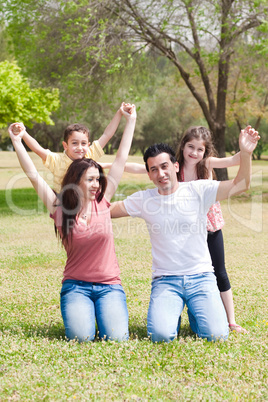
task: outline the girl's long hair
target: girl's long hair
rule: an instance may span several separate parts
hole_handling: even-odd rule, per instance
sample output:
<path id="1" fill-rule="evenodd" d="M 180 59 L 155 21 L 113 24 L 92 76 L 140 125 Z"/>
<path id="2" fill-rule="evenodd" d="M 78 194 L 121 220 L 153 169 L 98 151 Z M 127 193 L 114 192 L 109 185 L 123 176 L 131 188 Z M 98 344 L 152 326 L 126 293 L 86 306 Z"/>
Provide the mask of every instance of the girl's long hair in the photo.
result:
<path id="1" fill-rule="evenodd" d="M 216 156 L 216 151 L 213 145 L 212 136 L 210 130 L 202 126 L 193 126 L 188 128 L 184 134 L 178 147 L 176 153 L 176 158 L 179 163 L 180 169 L 178 173 L 178 180 L 183 181 L 182 173 L 184 162 L 183 150 L 187 142 L 191 141 L 193 139 L 200 140 L 204 141 L 205 151 L 203 158 L 196 166 L 197 179 L 208 179 L 209 175 L 208 170 L 206 166 L 206 161 L 208 157 Z"/>
<path id="2" fill-rule="evenodd" d="M 62 189 L 58 197 L 58 204 L 62 209 L 62 215 L 61 240 L 64 245 L 68 244 L 69 240 L 71 240 L 76 218 L 80 211 L 82 206 L 81 203 L 81 191 L 79 184 L 82 177 L 88 168 L 93 167 L 97 168 L 99 170 L 100 180 L 100 187 L 96 197 L 98 204 L 103 198 L 107 184 L 107 180 L 100 165 L 92 159 L 81 159 L 77 160 L 74 160 L 67 170 L 62 182 Z M 57 233 L 59 235 L 58 230 Z"/>

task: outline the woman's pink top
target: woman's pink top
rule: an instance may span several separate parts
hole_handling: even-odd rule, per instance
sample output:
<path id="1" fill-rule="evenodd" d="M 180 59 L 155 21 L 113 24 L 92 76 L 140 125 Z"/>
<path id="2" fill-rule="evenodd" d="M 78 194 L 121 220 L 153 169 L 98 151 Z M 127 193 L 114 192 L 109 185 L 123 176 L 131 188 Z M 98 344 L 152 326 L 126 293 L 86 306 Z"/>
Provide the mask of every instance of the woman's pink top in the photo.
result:
<path id="1" fill-rule="evenodd" d="M 63 275 L 63 281 L 70 279 L 81 281 L 101 283 L 106 284 L 121 284 L 119 267 L 115 252 L 113 232 L 112 227 L 112 223 L 110 215 L 110 204 L 104 197 L 99 204 L 96 200 L 92 202 L 92 213 L 89 225 L 81 219 L 77 219 L 74 226 L 72 238 L 65 247 L 67 254 L 67 260 Z M 62 218 L 62 207 L 58 207 L 51 217 L 54 221 L 56 226 L 61 234 Z"/>

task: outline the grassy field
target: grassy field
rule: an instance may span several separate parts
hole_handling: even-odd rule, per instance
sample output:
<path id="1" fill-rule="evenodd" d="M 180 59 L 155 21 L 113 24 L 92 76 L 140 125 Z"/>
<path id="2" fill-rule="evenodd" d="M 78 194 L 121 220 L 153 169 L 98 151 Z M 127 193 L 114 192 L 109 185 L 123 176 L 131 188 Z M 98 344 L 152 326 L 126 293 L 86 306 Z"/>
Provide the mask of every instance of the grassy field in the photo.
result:
<path id="1" fill-rule="evenodd" d="M 9 198 L 5 197 L 5 190 L 16 175 L 21 173 L 13 153 L 0 153 L 0 243 L 0 316 L 0 401 L 49 401 L 84 401 L 88 400 L 111 401 L 267 401 L 268 397 L 268 279 L 267 271 L 268 217 L 268 162 L 254 162 L 252 187 L 249 193 L 229 202 L 221 203 L 226 224 L 223 231 L 225 242 L 226 263 L 233 290 L 237 321 L 250 331 L 246 336 L 231 333 L 227 342 L 210 343 L 196 338 L 190 329 L 185 311 L 182 317 L 182 326 L 179 338 L 170 344 L 153 344 L 146 338 L 146 315 L 149 301 L 151 268 L 150 244 L 145 225 L 141 220 L 126 218 L 114 221 L 115 244 L 124 288 L 126 292 L 130 319 L 130 341 L 121 344 L 97 341 L 87 344 L 66 342 L 59 306 L 59 294 L 65 259 L 65 253 L 55 238 L 52 220 L 37 201 L 26 180 L 21 175 L 16 184 L 17 192 L 9 192 Z M 123 197 L 129 192 L 149 185 L 147 177 L 125 175 L 116 196 Z M 229 171 L 230 178 L 235 174 L 235 168 Z M 42 165 L 35 161 L 42 171 Z M 142 158 L 132 158 L 138 162 Z"/>

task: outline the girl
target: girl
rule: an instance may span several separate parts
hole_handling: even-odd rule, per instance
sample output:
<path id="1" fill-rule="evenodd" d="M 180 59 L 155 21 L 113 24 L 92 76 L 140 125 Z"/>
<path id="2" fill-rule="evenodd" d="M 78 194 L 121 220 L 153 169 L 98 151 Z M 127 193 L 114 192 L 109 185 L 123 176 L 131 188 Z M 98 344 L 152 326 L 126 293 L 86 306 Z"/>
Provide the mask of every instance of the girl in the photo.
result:
<path id="1" fill-rule="evenodd" d="M 115 192 L 121 177 L 131 144 L 136 120 L 135 105 L 130 106 L 128 114 L 122 103 L 121 110 L 127 121 L 121 142 L 114 162 L 106 179 L 100 165 L 91 159 L 80 159 L 73 162 L 68 169 L 63 181 L 62 190 L 58 197 L 38 173 L 21 140 L 25 130 L 22 124 L 16 124 L 9 126 L 9 132 L 21 166 L 50 213 L 67 254 L 67 260 L 63 276 L 63 281 L 61 293 L 61 310 L 67 339 L 76 339 L 81 342 L 94 340 L 95 334 L 95 317 L 100 338 L 121 341 L 128 339 L 128 314 L 125 294 L 121 285 L 119 268 L 115 253 L 110 212 L 110 201 Z M 12 128 L 19 132 L 14 135 Z"/>
<path id="2" fill-rule="evenodd" d="M 179 163 L 178 181 L 189 181 L 203 179 L 213 180 L 213 168 L 221 168 L 239 165 L 240 161 L 240 152 L 231 157 L 223 158 L 219 158 L 213 157 L 216 153 L 213 146 L 211 134 L 207 128 L 200 126 L 195 126 L 187 129 L 177 149 L 176 157 Z M 230 329 L 240 333 L 247 333 L 246 330 L 236 323 L 234 311 L 233 297 L 230 282 L 226 271 L 224 257 L 224 246 L 222 232 L 221 230 L 224 224 L 220 203 L 218 202 L 210 208 L 207 216 L 208 244 L 219 290 L 225 308 Z"/>

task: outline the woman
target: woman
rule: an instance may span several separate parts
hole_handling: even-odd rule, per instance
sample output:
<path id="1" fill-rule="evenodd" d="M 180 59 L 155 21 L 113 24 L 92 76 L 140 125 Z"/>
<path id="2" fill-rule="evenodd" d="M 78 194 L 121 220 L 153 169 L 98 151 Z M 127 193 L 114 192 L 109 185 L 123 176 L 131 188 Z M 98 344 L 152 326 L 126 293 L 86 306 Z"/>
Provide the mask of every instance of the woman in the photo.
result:
<path id="1" fill-rule="evenodd" d="M 131 144 L 135 126 L 136 116 L 135 106 L 122 104 L 121 110 L 127 121 L 120 145 L 114 162 L 106 180 L 101 166 L 91 159 L 76 160 L 70 165 L 63 180 L 61 192 L 58 197 L 38 173 L 21 140 L 25 129 L 21 123 L 19 131 L 17 123 L 15 135 L 12 131 L 12 124 L 8 129 L 21 166 L 50 213 L 67 254 L 67 260 L 63 276 L 63 281 L 61 293 L 61 310 L 67 339 L 76 339 L 81 342 L 94 340 L 95 336 L 95 318 L 100 338 L 121 341 L 128 339 L 128 315 L 125 294 L 121 285 L 119 268 L 115 254 L 110 212 L 110 201 L 115 192 L 122 175 Z"/>

